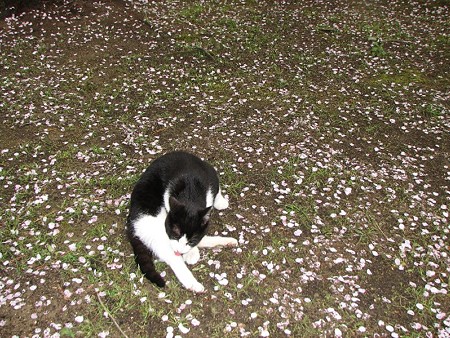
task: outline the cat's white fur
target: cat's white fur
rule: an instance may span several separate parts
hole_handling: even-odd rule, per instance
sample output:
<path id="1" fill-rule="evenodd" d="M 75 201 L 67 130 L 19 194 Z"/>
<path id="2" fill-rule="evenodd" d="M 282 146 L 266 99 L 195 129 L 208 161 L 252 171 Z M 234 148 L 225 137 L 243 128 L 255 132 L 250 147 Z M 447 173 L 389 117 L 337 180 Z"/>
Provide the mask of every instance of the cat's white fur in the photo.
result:
<path id="1" fill-rule="evenodd" d="M 228 199 L 227 199 L 223 196 L 220 187 L 218 193 L 215 198 L 213 205 L 215 209 L 219 210 L 223 210 L 227 208 L 228 208 L 229 204 Z M 208 191 L 211 195 L 212 195 L 210 191 Z"/>
<path id="2" fill-rule="evenodd" d="M 169 201 L 170 193 L 168 188 L 163 197 L 164 199 L 164 207 L 162 207 L 157 216 L 145 215 L 141 215 L 138 219 L 134 221 L 134 234 L 161 260 L 168 264 L 184 287 L 195 292 L 205 292 L 204 286 L 198 282 L 186 265 L 187 264 L 196 264 L 200 258 L 199 248 L 210 248 L 218 246 L 238 246 L 237 240 L 231 237 L 211 236 L 205 236 L 196 247 L 192 247 L 187 244 L 186 235 L 178 240 L 170 240 L 166 232 L 165 225 L 165 220 L 170 209 Z M 222 195 L 221 191 L 214 197 L 211 190 L 207 190 L 206 205 L 208 207 L 212 206 L 219 211 L 227 208 L 229 204 L 227 199 Z"/>

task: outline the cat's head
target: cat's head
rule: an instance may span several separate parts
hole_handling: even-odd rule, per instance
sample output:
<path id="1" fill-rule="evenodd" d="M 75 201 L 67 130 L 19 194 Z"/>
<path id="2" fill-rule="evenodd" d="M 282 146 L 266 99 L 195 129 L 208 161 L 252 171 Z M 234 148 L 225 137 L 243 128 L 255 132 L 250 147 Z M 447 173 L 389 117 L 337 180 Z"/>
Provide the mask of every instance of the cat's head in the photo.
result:
<path id="1" fill-rule="evenodd" d="M 193 205 L 183 203 L 172 196 L 169 199 L 170 210 L 167 216 L 165 223 L 166 231 L 169 237 L 174 252 L 178 255 L 182 255 L 186 253 L 196 246 L 205 235 L 209 224 L 209 220 L 212 207 L 204 208 L 199 208 Z"/>

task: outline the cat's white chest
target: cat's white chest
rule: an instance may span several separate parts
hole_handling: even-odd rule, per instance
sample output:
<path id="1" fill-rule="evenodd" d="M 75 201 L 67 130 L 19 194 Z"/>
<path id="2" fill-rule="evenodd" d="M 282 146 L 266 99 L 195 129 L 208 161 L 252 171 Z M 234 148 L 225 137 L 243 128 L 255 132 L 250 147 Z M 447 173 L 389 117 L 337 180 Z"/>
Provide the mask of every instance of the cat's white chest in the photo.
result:
<path id="1" fill-rule="evenodd" d="M 151 248 L 152 252 L 160 259 L 165 261 L 167 256 L 174 253 L 170 249 L 170 241 L 165 228 L 165 222 L 167 215 L 165 208 L 161 208 L 160 212 L 156 216 L 146 215 L 141 215 L 134 223 L 134 234 L 149 248 Z"/>

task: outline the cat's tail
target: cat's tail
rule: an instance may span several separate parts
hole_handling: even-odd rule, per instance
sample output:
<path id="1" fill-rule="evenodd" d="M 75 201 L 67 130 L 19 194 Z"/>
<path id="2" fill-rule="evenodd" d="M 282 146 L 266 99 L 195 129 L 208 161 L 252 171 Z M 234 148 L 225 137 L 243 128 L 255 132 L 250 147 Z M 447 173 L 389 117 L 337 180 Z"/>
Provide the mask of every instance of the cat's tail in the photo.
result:
<path id="1" fill-rule="evenodd" d="M 136 263 L 140 268 L 141 272 L 145 275 L 146 278 L 159 287 L 165 287 L 165 281 L 155 269 L 154 261 L 152 253 L 139 238 L 133 235 L 129 228 L 127 228 L 127 234 L 133 249 L 134 253 L 134 258 Z"/>

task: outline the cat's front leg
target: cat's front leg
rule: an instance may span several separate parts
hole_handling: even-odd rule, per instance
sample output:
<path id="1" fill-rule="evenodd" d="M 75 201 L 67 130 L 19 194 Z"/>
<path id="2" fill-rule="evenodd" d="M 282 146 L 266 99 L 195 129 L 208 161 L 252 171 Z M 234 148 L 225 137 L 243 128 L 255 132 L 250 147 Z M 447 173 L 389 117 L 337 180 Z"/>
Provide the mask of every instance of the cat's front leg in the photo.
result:
<path id="1" fill-rule="evenodd" d="M 196 281 L 188 286 L 184 286 L 188 289 L 196 293 L 203 293 L 205 292 L 205 288 L 202 284 L 197 281 Z"/>
<path id="2" fill-rule="evenodd" d="M 197 293 L 201 293 L 205 291 L 204 286 L 198 282 L 186 265 L 182 257 L 174 254 L 172 258 L 166 262 L 171 268 L 180 282 L 182 283 L 184 287 L 192 291 Z"/>
<path id="3" fill-rule="evenodd" d="M 214 236 L 206 236 L 205 235 L 198 245 L 199 248 L 212 248 L 220 246 L 234 247 L 238 246 L 238 241 L 234 238 L 230 237 Z"/>
<path id="4" fill-rule="evenodd" d="M 195 264 L 199 261 L 200 257 L 200 253 L 198 247 L 193 247 L 190 251 L 183 255 L 183 259 L 187 264 L 191 265 Z"/>

